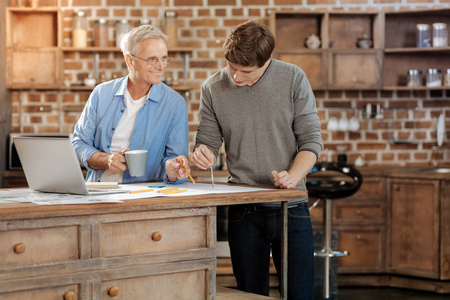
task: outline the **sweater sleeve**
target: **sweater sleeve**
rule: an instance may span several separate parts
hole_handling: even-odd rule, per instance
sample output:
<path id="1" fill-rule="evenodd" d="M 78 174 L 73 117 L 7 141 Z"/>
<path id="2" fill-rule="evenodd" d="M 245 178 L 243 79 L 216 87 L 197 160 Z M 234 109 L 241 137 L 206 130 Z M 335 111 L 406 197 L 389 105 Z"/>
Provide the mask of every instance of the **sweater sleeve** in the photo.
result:
<path id="1" fill-rule="evenodd" d="M 294 122 L 293 127 L 297 142 L 298 152 L 303 151 L 310 151 L 316 154 L 318 160 L 322 150 L 323 141 L 321 135 L 320 122 L 317 114 L 316 101 L 310 84 L 305 74 L 301 69 L 294 78 L 295 83 L 294 88 Z"/>
<path id="2" fill-rule="evenodd" d="M 222 144 L 222 134 L 220 126 L 218 121 L 214 112 L 213 104 L 210 86 L 205 82 L 202 86 L 201 94 L 200 113 L 200 121 L 197 132 L 196 141 L 195 145 L 194 150 L 202 144 L 206 145 L 215 155 L 217 157 L 219 149 Z"/>

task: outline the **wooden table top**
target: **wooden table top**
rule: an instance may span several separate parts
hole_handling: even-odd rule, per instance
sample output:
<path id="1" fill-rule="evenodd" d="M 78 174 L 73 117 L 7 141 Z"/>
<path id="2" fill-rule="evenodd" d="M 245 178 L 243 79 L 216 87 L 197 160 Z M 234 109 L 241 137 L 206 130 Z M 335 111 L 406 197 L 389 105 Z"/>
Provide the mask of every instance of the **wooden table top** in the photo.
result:
<path id="1" fill-rule="evenodd" d="M 247 204 L 305 200 L 308 194 L 306 190 L 269 188 L 263 191 L 230 193 L 218 194 L 208 194 L 192 196 L 159 197 L 153 198 L 144 198 L 132 200 L 127 200 L 121 203 L 113 203 L 65 205 L 38 205 L 31 203 L 18 203 L 0 204 L 0 220 L 28 219 L 49 217 L 87 215 L 132 212 L 151 210 L 194 208 L 227 205 Z"/>

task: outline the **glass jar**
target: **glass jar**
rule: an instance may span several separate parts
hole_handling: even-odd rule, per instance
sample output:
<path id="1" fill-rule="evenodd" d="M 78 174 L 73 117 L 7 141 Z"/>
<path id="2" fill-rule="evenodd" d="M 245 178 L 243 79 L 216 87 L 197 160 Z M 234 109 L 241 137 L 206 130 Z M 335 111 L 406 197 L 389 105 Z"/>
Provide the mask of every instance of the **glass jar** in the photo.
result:
<path id="1" fill-rule="evenodd" d="M 431 47 L 431 40 L 430 29 L 430 25 L 426 24 L 418 24 L 416 25 L 417 31 L 417 47 Z"/>
<path id="2" fill-rule="evenodd" d="M 419 70 L 414 70 L 412 69 L 408 71 L 407 76 L 407 86 L 410 87 L 417 87 L 422 86 L 422 72 Z"/>
<path id="3" fill-rule="evenodd" d="M 121 41 L 123 37 L 130 29 L 130 25 L 128 21 L 129 20 L 123 19 L 117 23 L 116 24 L 115 28 L 116 30 L 116 47 L 120 48 L 121 46 Z"/>
<path id="4" fill-rule="evenodd" d="M 72 42 L 72 46 L 74 47 L 81 48 L 87 47 L 87 36 L 86 19 L 85 12 L 83 11 L 78 11 L 74 13 L 73 20 Z"/>
<path id="5" fill-rule="evenodd" d="M 447 69 L 445 75 L 445 86 L 450 87 L 450 69 Z"/>
<path id="6" fill-rule="evenodd" d="M 170 12 L 170 11 L 165 13 L 165 23 L 164 32 L 168 37 L 168 47 L 176 47 L 178 43 L 177 34 L 177 16 L 176 12 Z"/>
<path id="7" fill-rule="evenodd" d="M 442 74 L 440 70 L 436 69 L 428 69 L 427 76 L 427 87 L 438 87 L 442 85 Z"/>
<path id="8" fill-rule="evenodd" d="M 431 26 L 433 26 L 433 47 L 446 47 L 448 46 L 447 33 L 447 24 L 445 23 L 435 23 Z"/>
<path id="9" fill-rule="evenodd" d="M 94 46 L 97 47 L 107 47 L 108 45 L 108 27 L 107 20 L 103 18 L 102 18 L 95 22 L 94 29 Z"/>

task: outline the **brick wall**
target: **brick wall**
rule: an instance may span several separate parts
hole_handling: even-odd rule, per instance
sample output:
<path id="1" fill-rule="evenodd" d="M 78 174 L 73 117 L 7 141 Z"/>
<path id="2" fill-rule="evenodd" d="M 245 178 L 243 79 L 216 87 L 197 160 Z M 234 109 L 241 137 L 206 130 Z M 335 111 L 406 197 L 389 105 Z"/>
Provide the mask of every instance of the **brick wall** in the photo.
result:
<path id="1" fill-rule="evenodd" d="M 169 10 L 178 12 L 178 46 L 193 47 L 189 67 L 189 81 L 194 82 L 195 87 L 189 94 L 188 106 L 191 149 L 192 149 L 199 120 L 199 87 L 204 80 L 225 65 L 221 46 L 228 32 L 233 26 L 252 18 L 268 24 L 270 11 L 277 9 L 294 9 L 306 11 L 346 10 L 350 11 L 412 9 L 449 6 L 450 0 L 433 1 L 429 0 L 394 1 L 372 0 L 228 0 L 39 0 L 39 6 L 57 6 L 63 11 L 63 46 L 71 46 L 72 12 L 79 9 L 87 12 L 90 30 L 89 39 L 92 44 L 92 32 L 94 21 L 101 17 L 107 18 L 111 27 L 109 45 L 114 46 L 113 23 L 125 17 L 135 26 L 141 18 L 149 18 L 152 25 L 161 26 L 163 13 Z M 351 164 L 359 155 L 370 165 L 450 165 L 450 134 L 447 132 L 443 147 L 437 147 L 436 136 L 436 120 L 441 113 L 445 114 L 447 128 L 450 128 L 450 91 L 412 91 L 315 91 L 323 133 L 325 150 L 320 160 L 336 160 L 337 154 L 346 151 Z M 89 91 L 61 92 L 22 91 L 12 93 L 12 126 L 14 132 L 71 132 L 76 121 L 89 95 Z M 68 85 L 80 83 L 92 70 L 93 58 L 91 53 L 65 52 L 64 57 L 64 82 Z M 100 58 L 100 75 L 107 80 L 127 73 L 121 53 L 101 53 Z M 332 131 L 327 129 L 328 121 L 331 117 L 349 119 L 354 116 L 358 117 L 360 127 L 359 131 Z M 383 111 L 383 119 L 365 119 L 363 115 L 366 104 L 379 104 Z M 175 73 L 182 78 L 182 65 L 180 55 L 174 55 L 175 63 L 169 65 L 167 72 Z M 11 0 L 12 6 L 26 5 L 27 0 Z M 394 144 L 393 141 L 410 142 Z"/>

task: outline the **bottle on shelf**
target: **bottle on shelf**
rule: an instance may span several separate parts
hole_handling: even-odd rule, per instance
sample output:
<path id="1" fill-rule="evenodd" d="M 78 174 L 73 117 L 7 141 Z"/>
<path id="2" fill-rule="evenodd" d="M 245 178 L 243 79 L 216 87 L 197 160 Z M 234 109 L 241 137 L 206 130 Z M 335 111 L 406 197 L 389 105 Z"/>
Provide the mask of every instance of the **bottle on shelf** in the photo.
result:
<path id="1" fill-rule="evenodd" d="M 442 74 L 440 70 L 436 69 L 433 69 L 429 68 L 427 74 L 427 87 L 438 87 L 442 85 Z"/>
<path id="2" fill-rule="evenodd" d="M 430 26 L 427 24 L 418 24 L 416 25 L 417 31 L 417 47 L 430 47 L 431 45 Z"/>
<path id="3" fill-rule="evenodd" d="M 177 29 L 177 13 L 172 11 L 169 11 L 165 13 L 165 21 L 164 32 L 168 37 L 168 46 L 169 48 L 173 47 L 177 47 L 178 42 Z"/>
<path id="4" fill-rule="evenodd" d="M 116 47 L 120 48 L 121 46 L 121 41 L 123 37 L 130 29 L 130 25 L 128 20 L 126 19 L 122 19 L 121 21 L 117 22 L 115 27 L 116 33 Z"/>
<path id="5" fill-rule="evenodd" d="M 99 47 L 108 47 L 108 27 L 107 20 L 103 18 L 102 18 L 95 22 L 94 33 L 94 46 Z"/>
<path id="6" fill-rule="evenodd" d="M 74 13 L 73 20 L 72 42 L 72 46 L 75 47 L 79 48 L 83 48 L 87 47 L 87 38 L 86 19 L 85 12 L 83 11 L 78 11 Z"/>
<path id="7" fill-rule="evenodd" d="M 445 23 L 434 23 L 433 25 L 432 23 L 433 29 L 433 47 L 447 47 L 448 45 L 447 32 L 447 24 Z"/>

